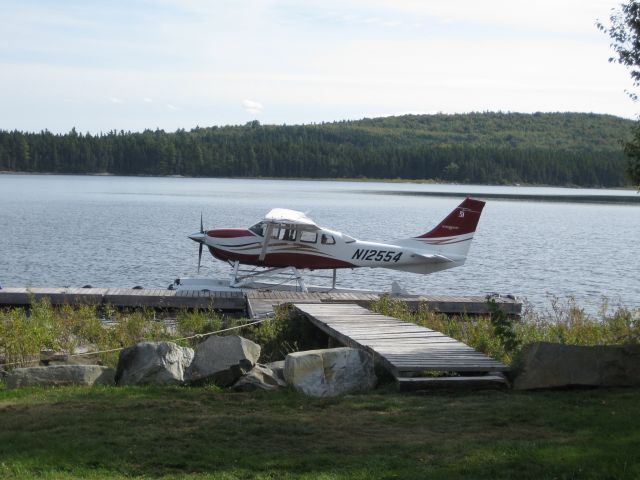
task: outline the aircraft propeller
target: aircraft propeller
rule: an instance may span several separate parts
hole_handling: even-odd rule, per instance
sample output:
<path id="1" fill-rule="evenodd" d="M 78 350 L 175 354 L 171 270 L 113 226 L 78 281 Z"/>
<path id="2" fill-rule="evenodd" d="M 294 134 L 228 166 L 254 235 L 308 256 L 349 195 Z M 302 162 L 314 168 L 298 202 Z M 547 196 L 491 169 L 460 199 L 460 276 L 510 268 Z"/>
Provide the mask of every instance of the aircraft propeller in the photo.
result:
<path id="1" fill-rule="evenodd" d="M 205 231 L 203 227 L 203 217 L 201 211 L 200 227 L 200 231 L 189 235 L 189 238 L 199 243 L 198 271 L 200 271 L 202 254 L 204 241 L 205 237 Z"/>

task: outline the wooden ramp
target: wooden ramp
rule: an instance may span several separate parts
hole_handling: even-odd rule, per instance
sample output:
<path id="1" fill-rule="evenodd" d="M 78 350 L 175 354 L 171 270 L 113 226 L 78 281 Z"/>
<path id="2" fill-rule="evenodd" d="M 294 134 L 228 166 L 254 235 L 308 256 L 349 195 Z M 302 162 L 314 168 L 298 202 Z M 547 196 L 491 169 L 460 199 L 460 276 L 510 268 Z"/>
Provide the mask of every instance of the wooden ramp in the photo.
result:
<path id="1" fill-rule="evenodd" d="M 375 294 L 361 293 L 331 292 L 310 292 L 306 293 L 291 291 L 277 291 L 249 290 L 245 292 L 247 303 L 247 312 L 250 318 L 259 318 L 272 315 L 276 306 L 289 303 L 320 303 L 324 302 L 331 303 L 352 303 L 357 302 L 368 304 L 379 299 L 379 295 Z"/>
<path id="2" fill-rule="evenodd" d="M 394 375 L 401 389 L 419 389 L 423 388 L 460 386 L 471 387 L 475 385 L 485 387 L 495 384 L 507 385 L 503 377 L 494 373 L 508 370 L 507 366 L 442 333 L 391 317 L 378 314 L 356 304 L 321 304 L 295 303 L 294 307 L 315 325 L 343 345 L 364 349 L 372 353 L 375 359 Z M 443 376 L 424 376 L 428 372 L 437 372 Z M 455 375 L 445 376 L 450 371 Z"/>

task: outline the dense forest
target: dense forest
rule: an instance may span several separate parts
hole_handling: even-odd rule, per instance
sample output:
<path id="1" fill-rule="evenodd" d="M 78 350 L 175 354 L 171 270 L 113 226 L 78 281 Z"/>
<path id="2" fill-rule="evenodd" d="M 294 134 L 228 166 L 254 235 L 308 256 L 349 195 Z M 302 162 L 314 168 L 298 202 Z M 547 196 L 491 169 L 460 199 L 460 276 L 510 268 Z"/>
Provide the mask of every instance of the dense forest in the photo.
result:
<path id="1" fill-rule="evenodd" d="M 410 115 L 306 125 L 281 126 L 263 125 L 256 121 L 240 126 L 198 128 L 173 132 L 147 130 L 141 133 L 116 131 L 94 135 L 78 133 L 75 129 L 65 134 L 0 131 L 0 171 L 67 173 L 107 173 L 125 175 L 173 175 L 227 177 L 258 177 L 420 179 L 493 184 L 504 183 L 622 187 L 630 183 L 625 176 L 626 161 L 621 144 L 631 136 L 633 121 L 607 115 L 568 113 L 471 113 L 450 115 Z"/>

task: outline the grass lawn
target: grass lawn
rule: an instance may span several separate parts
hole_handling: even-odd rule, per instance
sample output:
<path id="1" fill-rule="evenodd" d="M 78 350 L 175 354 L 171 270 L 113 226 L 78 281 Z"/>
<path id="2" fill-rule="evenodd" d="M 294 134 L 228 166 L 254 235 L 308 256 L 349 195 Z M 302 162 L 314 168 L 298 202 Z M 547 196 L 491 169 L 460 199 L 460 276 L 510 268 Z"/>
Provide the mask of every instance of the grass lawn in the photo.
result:
<path id="1" fill-rule="evenodd" d="M 219 478 L 223 479 L 248 478 L 340 478 L 533 479 L 640 479 L 640 391 L 636 389 L 567 391 L 538 393 L 493 392 L 466 394 L 401 395 L 390 390 L 335 399 L 311 399 L 291 391 L 272 393 L 241 394 L 202 388 L 110 387 L 6 390 L 0 387 L 0 478 Z"/>

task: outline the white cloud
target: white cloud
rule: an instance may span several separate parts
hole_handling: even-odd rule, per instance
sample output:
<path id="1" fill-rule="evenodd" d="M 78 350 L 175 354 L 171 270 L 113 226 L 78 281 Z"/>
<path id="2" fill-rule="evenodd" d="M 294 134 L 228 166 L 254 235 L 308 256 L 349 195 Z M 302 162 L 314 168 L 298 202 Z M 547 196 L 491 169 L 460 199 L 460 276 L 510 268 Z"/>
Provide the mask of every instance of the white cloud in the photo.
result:
<path id="1" fill-rule="evenodd" d="M 253 100 L 245 99 L 242 103 L 243 108 L 249 113 L 256 115 L 261 114 L 264 108 L 262 104 Z"/>
<path id="2" fill-rule="evenodd" d="M 179 109 L 179 108 L 172 104 L 166 104 L 166 108 L 171 111 L 178 111 Z"/>
<path id="3" fill-rule="evenodd" d="M 116 97 L 111 97 L 108 99 L 110 103 L 117 104 L 123 104 L 124 102 L 125 101 L 121 99 Z"/>
<path id="4" fill-rule="evenodd" d="M 592 34 L 596 31 L 594 25 L 597 19 L 607 21 L 611 8 L 619 6 L 622 0 L 562 0 L 538 0 L 534 3 L 515 0 L 485 0 L 480 3 L 476 0 L 436 1 L 412 0 L 352 0 L 347 4 L 350 9 L 381 11 L 386 11 L 388 15 L 407 15 L 413 17 L 432 18 L 442 23 L 456 22 L 467 22 L 487 26 L 495 26 L 530 29 L 565 34 Z M 339 0 L 322 0 L 325 8 Z M 345 2 L 341 1 L 334 6 L 344 8 Z"/>
<path id="5" fill-rule="evenodd" d="M 152 99 L 148 97 L 145 97 L 141 100 L 145 103 L 153 103 L 153 99 Z"/>

